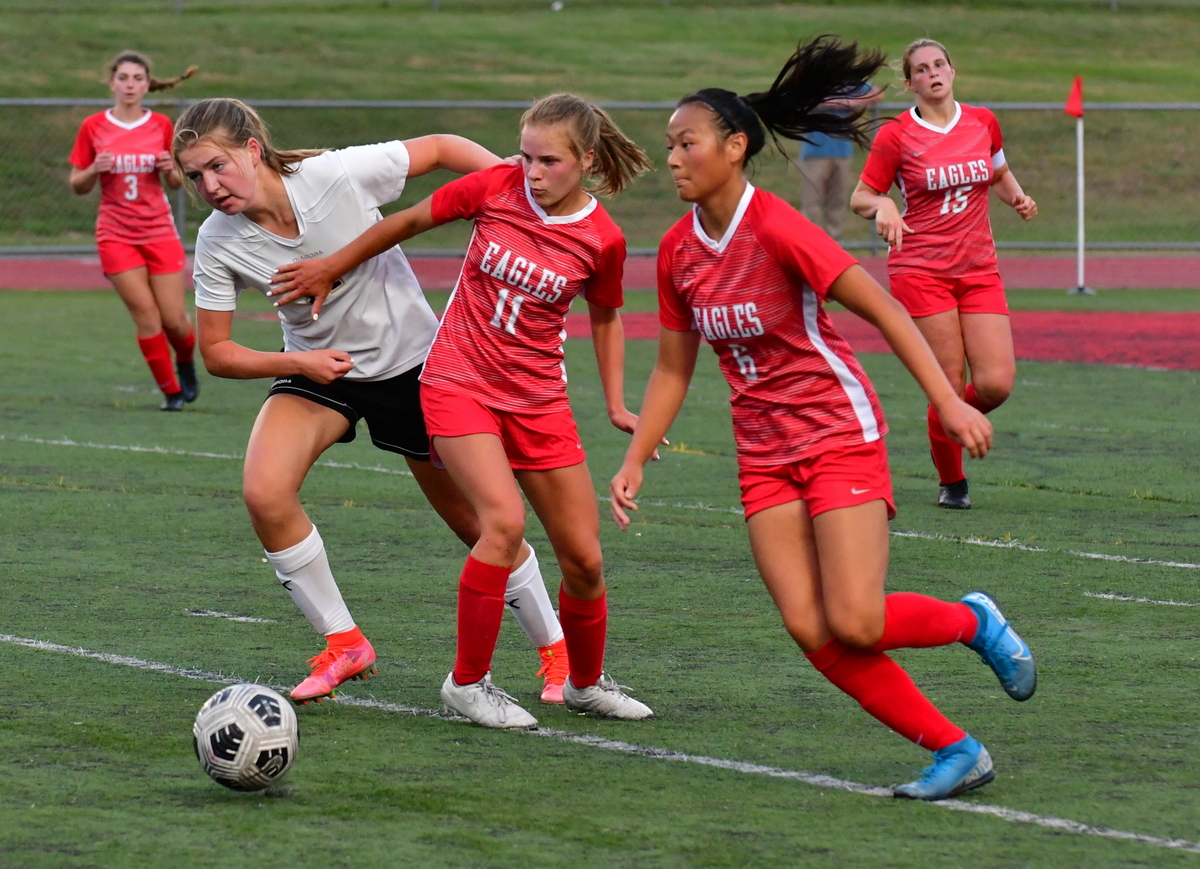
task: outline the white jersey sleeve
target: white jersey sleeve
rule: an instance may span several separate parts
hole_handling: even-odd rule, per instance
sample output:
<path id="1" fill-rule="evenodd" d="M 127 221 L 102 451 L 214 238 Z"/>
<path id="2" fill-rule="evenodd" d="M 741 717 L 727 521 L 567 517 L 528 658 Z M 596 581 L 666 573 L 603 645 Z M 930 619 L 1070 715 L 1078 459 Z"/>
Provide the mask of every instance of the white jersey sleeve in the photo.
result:
<path id="1" fill-rule="evenodd" d="M 197 308 L 216 311 L 234 311 L 237 305 L 237 298 L 244 286 L 239 286 L 239 282 L 232 270 L 219 259 L 217 253 L 202 231 L 197 240 L 194 259 L 193 278 L 195 293 L 195 303 Z"/>
<path id="2" fill-rule="evenodd" d="M 408 176 L 410 161 L 409 154 L 403 142 L 398 140 L 379 144 L 349 147 L 334 152 L 351 184 L 368 208 L 377 208 L 400 198 Z"/>

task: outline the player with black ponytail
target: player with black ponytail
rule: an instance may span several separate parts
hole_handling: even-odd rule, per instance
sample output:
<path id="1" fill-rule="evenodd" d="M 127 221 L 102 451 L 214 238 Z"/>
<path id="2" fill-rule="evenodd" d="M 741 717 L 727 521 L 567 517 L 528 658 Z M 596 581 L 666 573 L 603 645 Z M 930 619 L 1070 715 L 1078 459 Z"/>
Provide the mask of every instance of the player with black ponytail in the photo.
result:
<path id="1" fill-rule="evenodd" d="M 1034 692 L 1036 673 L 1031 655 L 988 596 L 978 591 L 953 604 L 915 593 L 884 594 L 893 500 L 884 441 L 886 426 L 877 396 L 847 343 L 835 332 L 821 302 L 831 298 L 876 326 L 937 408 L 948 432 L 975 456 L 990 448 L 991 427 L 982 414 L 959 399 L 909 315 L 836 243 L 778 197 L 754 188 L 746 178 L 746 163 L 765 146 L 767 135 L 795 140 L 817 131 L 859 140 L 866 132 L 860 114 L 839 115 L 818 110 L 823 101 L 859 91 L 883 65 L 883 56 L 824 36 L 800 46 L 767 92 L 739 96 L 721 89 L 702 90 L 681 100 L 667 128 L 668 163 L 681 199 L 694 204 L 691 212 L 664 236 L 658 256 L 660 348 L 630 449 L 610 488 L 614 518 L 625 529 L 643 481 L 643 466 L 677 415 L 690 383 L 702 335 L 713 347 L 729 385 L 743 501 L 753 557 L 790 633 L 819 672 L 889 727 L 936 754 L 922 778 L 894 789 L 897 796 L 939 800 L 992 780 L 992 761 L 983 746 L 943 716 L 885 651 L 965 642 L 991 666 L 1012 698 L 1024 701 Z"/>

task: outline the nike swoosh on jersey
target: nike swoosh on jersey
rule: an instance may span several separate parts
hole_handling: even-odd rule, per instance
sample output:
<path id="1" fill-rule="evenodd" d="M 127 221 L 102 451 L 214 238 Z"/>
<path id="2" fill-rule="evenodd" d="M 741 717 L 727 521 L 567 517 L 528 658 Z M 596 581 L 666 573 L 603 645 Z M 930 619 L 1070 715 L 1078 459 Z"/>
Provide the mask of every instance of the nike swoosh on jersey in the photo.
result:
<path id="1" fill-rule="evenodd" d="M 855 488 L 851 487 L 851 493 L 854 495 L 862 494 L 870 491 L 870 488 L 860 489 Z"/>

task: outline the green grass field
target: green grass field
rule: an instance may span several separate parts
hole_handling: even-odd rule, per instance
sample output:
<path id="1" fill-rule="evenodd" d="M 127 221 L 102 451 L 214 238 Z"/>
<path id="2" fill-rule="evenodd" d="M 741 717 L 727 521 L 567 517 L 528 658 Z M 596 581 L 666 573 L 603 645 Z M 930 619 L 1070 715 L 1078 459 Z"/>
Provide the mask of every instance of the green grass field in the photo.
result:
<path id="1" fill-rule="evenodd" d="M 440 13 L 419 0 L 291 3 L 187 0 L 183 16 L 172 13 L 172 0 L 52 3 L 0 0 L 0 38 L 7 62 L 0 69 L 0 97 L 108 97 L 101 68 L 109 57 L 133 43 L 154 58 L 163 77 L 195 62 L 202 73 L 172 94 L 185 98 L 232 95 L 250 99 L 531 99 L 563 88 L 599 100 L 672 101 L 697 88 L 718 85 L 748 92 L 766 87 L 799 38 L 829 31 L 884 49 L 893 59 L 916 36 L 935 36 L 950 46 L 960 71 L 955 93 L 962 101 L 1064 101 L 1074 75 L 1083 74 L 1088 101 L 1200 102 L 1200 67 L 1194 60 L 1200 37 L 1200 3 L 1122 0 L 1115 14 L 1106 2 L 976 2 L 945 5 L 922 2 L 732 4 L 568 2 L 563 12 L 550 12 L 549 3 L 446 0 Z M 1194 112 L 1092 112 L 1088 114 L 1089 238 L 1095 241 L 1194 242 L 1200 231 L 1190 192 L 1200 186 L 1200 169 L 1189 148 L 1200 136 L 1200 113 Z M 95 109 L 0 107 L 0 244 L 89 244 L 94 222 L 96 196 L 72 197 L 67 190 L 65 161 L 81 118 Z M 1075 234 L 1074 127 L 1062 112 L 1001 112 L 1009 162 L 1042 211 L 1037 221 L 1026 226 L 1002 205 L 993 210 L 997 238 L 1011 242 L 1073 241 Z M 408 111 L 277 109 L 263 110 L 284 146 L 339 146 L 446 130 L 470 135 L 504 155 L 516 149 L 518 111 Z M 634 247 L 652 247 L 682 211 L 666 173 L 659 170 L 612 203 L 611 210 Z M 754 182 L 798 203 L 799 173 L 777 154 L 761 159 Z M 660 152 L 666 112 L 622 112 L 617 119 L 654 157 Z M 462 248 L 469 233 L 461 226 L 425 236 L 423 245 Z M 430 177 L 413 183 L 405 202 L 430 193 L 446 177 Z M 869 223 L 852 218 L 847 238 L 869 239 Z M 892 85 L 891 99 L 906 99 L 890 72 L 880 82 Z M 189 234 L 207 210 L 192 208 Z"/>
<path id="2" fill-rule="evenodd" d="M 300 709 L 300 758 L 284 783 L 263 795 L 236 795 L 207 780 L 191 755 L 190 721 L 215 684 L 0 641 L 0 660 L 9 687 L 0 718 L 0 867 L 226 866 L 278 861 L 297 866 L 705 866 L 1195 866 L 1197 855 L 1143 841 L 1121 841 L 746 772 L 621 753 L 558 738 L 506 733 L 380 708 L 332 704 Z M 863 357 L 893 426 L 889 440 L 899 511 L 894 538 L 890 588 L 953 598 L 975 588 L 992 589 L 1040 659 L 1040 691 L 1028 704 L 1012 704 L 974 655 L 961 647 L 896 654 L 943 710 L 990 747 L 999 778 L 955 803 L 1024 812 L 1163 839 L 1200 840 L 1200 809 L 1195 798 L 1200 637 L 1195 608 L 1096 598 L 1101 594 L 1198 604 L 1197 373 L 1022 363 L 1013 400 L 995 414 L 996 450 L 969 469 L 977 508 L 962 515 L 936 510 L 919 392 L 891 356 Z M 0 355 L 6 379 L 0 405 L 0 559 L 5 579 L 0 634 L 288 686 L 299 680 L 319 644 L 262 559 L 240 500 L 240 454 L 266 384 L 205 379 L 203 396 L 183 414 L 163 414 L 131 337 L 128 318 L 111 293 L 0 293 Z M 740 516 L 725 387 L 707 350 L 663 461 L 651 470 L 637 523 L 624 535 L 606 521 L 603 536 L 612 603 L 609 669 L 656 709 L 657 719 L 640 725 L 590 721 L 537 703 L 536 657 L 510 619 L 495 659 L 496 681 L 530 706 L 548 729 L 879 786 L 910 779 L 928 756 L 884 729 L 814 673 L 787 638 L 752 565 Z M 420 498 L 399 457 L 372 449 L 365 438 L 332 450 L 310 475 L 302 497 L 324 537 L 347 600 L 378 648 L 380 674 L 344 695 L 430 710 L 454 653 L 454 583 L 465 552 Z M 599 493 L 618 464 L 627 438 L 606 425 L 589 346 L 574 340 L 567 349 L 573 399 Z M 628 345 L 628 403 L 636 407 L 654 355 L 649 341 Z M 278 347 L 275 323 L 239 319 L 234 336 L 253 347 Z M 1172 293 L 1101 294 L 1119 307 L 1187 307 Z M 539 525 L 530 522 L 549 583 L 558 579 Z M 188 615 L 206 609 L 274 621 L 254 624 Z M 1049 295 L 1019 294 L 1014 305 L 1049 304 Z"/>

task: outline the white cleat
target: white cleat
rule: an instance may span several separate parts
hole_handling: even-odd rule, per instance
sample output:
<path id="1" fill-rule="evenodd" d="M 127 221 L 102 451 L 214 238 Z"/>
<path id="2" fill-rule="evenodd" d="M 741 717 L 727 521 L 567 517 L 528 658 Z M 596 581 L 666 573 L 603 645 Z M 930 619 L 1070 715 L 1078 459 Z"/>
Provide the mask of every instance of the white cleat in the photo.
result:
<path id="1" fill-rule="evenodd" d="M 599 681 L 595 684 L 582 689 L 575 688 L 569 676 L 563 688 L 563 700 L 567 708 L 578 713 L 584 713 L 603 718 L 626 720 L 641 720 L 652 718 L 654 713 L 648 706 L 622 692 L 626 686 L 619 685 L 616 681 L 602 674 Z"/>
<path id="2" fill-rule="evenodd" d="M 515 698 L 495 686 L 488 673 L 478 682 L 465 685 L 455 684 L 452 671 L 447 677 L 441 689 L 441 697 L 446 711 L 458 714 L 482 726 L 500 729 L 528 729 L 538 727 L 537 719 L 516 703 Z"/>

